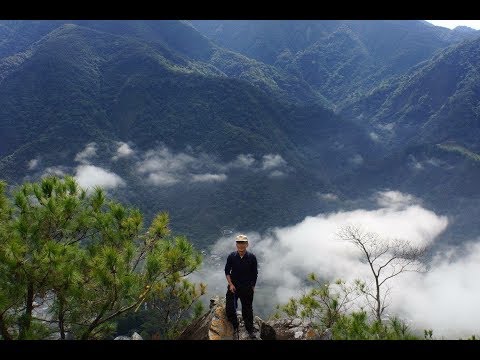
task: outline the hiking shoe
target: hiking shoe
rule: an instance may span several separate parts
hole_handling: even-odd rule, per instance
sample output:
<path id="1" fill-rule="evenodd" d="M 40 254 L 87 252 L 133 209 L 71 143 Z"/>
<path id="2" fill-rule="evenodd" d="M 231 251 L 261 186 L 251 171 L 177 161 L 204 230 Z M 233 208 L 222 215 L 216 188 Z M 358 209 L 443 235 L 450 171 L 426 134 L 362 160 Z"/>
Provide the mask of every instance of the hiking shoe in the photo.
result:
<path id="1" fill-rule="evenodd" d="M 233 335 L 233 340 L 238 340 L 240 339 L 239 330 L 237 327 L 235 330 L 234 328 Z"/>
<path id="2" fill-rule="evenodd" d="M 252 331 L 247 334 L 249 334 L 249 338 L 253 340 L 257 340 L 257 337 L 254 331 Z"/>

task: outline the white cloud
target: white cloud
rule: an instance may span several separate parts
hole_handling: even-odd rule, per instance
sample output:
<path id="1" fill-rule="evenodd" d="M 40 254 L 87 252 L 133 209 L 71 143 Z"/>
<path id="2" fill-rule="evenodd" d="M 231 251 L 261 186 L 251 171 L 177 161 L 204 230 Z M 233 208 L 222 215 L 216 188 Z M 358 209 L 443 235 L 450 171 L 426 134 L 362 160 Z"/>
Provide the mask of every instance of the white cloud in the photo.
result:
<path id="1" fill-rule="evenodd" d="M 66 167 L 62 166 L 51 166 L 53 167 L 48 167 L 44 170 L 42 175 L 41 176 L 42 178 L 48 176 L 54 175 L 62 177 L 63 176 L 68 173 L 68 169 Z"/>
<path id="2" fill-rule="evenodd" d="M 85 149 L 75 155 L 75 161 L 79 162 L 83 164 L 89 164 L 90 162 L 90 158 L 97 156 L 97 146 L 95 142 L 93 142 L 86 145 Z"/>
<path id="3" fill-rule="evenodd" d="M 198 161 L 193 156 L 183 153 L 173 154 L 167 147 L 162 147 L 156 150 L 150 150 L 145 153 L 142 160 L 137 165 L 137 170 L 142 174 L 148 174 L 147 177 L 148 181 L 157 186 L 169 186 L 183 180 L 190 178 L 189 173 L 189 169 Z"/>
<path id="4" fill-rule="evenodd" d="M 281 155 L 277 154 L 268 154 L 263 156 L 262 161 L 262 169 L 265 170 L 279 167 L 283 166 L 287 164 L 285 160 L 283 159 Z"/>
<path id="5" fill-rule="evenodd" d="M 317 193 L 318 196 L 323 200 L 330 201 L 334 201 L 338 200 L 338 196 L 332 193 Z"/>
<path id="6" fill-rule="evenodd" d="M 39 159 L 31 159 L 28 163 L 27 165 L 29 170 L 33 170 L 37 168 L 39 161 Z"/>
<path id="7" fill-rule="evenodd" d="M 203 153 L 193 155 L 191 147 L 187 147 L 185 152 L 174 153 L 165 146 L 163 146 L 157 149 L 148 151 L 141 155 L 142 160 L 137 163 L 137 171 L 141 174 L 145 174 L 145 178 L 151 183 L 157 186 L 170 186 L 177 183 L 186 182 L 218 182 L 227 180 L 228 176 L 226 172 L 236 169 L 248 169 L 251 171 L 274 170 L 268 174 L 271 177 L 285 176 L 285 171 L 275 170 L 273 169 L 286 165 L 285 161 L 279 154 L 270 154 L 264 155 L 261 162 L 255 159 L 252 154 L 240 154 L 232 161 L 225 163 L 220 162 L 213 156 Z"/>
<path id="8" fill-rule="evenodd" d="M 259 262 L 259 276 L 254 301 L 254 312 L 260 316 L 266 317 L 273 312 L 276 304 L 285 303 L 292 296 L 299 296 L 305 287 L 305 279 L 310 272 L 315 272 L 320 278 L 332 280 L 339 278 L 349 281 L 359 278 L 369 281 L 371 277 L 370 269 L 362 260 L 358 249 L 350 243 L 340 240 L 336 235 L 341 227 L 348 224 L 360 225 L 363 230 L 377 233 L 386 240 L 397 238 L 408 240 L 415 246 L 431 245 L 448 224 L 448 219 L 420 206 L 413 196 L 395 191 L 380 192 L 377 197 L 380 208 L 373 210 L 342 211 L 305 218 L 301 223 L 288 227 L 274 229 L 262 235 L 254 232 L 246 233 L 250 243 L 249 250 L 256 254 Z M 413 321 L 412 326 L 420 331 L 430 328 L 434 329 L 434 336 L 469 336 L 480 331 L 480 314 L 477 310 L 480 299 L 480 284 L 477 278 L 480 271 L 480 241 L 467 247 L 467 256 L 460 257 L 458 249 L 451 249 L 448 256 L 437 255 L 431 263 L 431 270 L 425 274 L 415 273 L 404 273 L 392 279 L 389 283 L 392 287 L 391 302 L 388 312 Z M 223 270 L 227 254 L 235 250 L 234 241 L 237 232 L 229 236 L 218 239 L 207 256 L 202 270 L 194 275 L 194 280 L 207 282 L 209 295 L 225 296 L 226 288 L 225 274 Z"/>
<path id="9" fill-rule="evenodd" d="M 432 166 L 439 167 L 445 170 L 450 170 L 454 168 L 455 167 L 451 165 L 445 161 L 440 159 L 434 158 L 430 158 L 425 161 L 426 164 L 428 164 Z"/>
<path id="10" fill-rule="evenodd" d="M 124 180 L 116 174 L 99 167 L 91 165 L 81 165 L 76 168 L 76 173 L 75 177 L 81 187 L 85 189 L 90 190 L 95 186 L 99 186 L 105 189 L 115 188 L 119 186 L 124 186 L 125 184 Z"/>
<path id="11" fill-rule="evenodd" d="M 409 194 L 405 194 L 398 191 L 394 191 L 388 190 L 390 191 L 385 191 L 377 192 L 376 197 L 377 204 L 382 207 L 392 207 L 394 208 L 403 207 L 419 203 L 419 199 L 417 199 L 413 196 Z"/>
<path id="12" fill-rule="evenodd" d="M 403 314 L 405 318 L 412 320 L 415 325 L 421 329 L 433 329 L 433 336 L 439 338 L 445 337 L 452 339 L 465 338 L 475 334 L 480 335 L 480 313 L 477 308 L 480 301 L 480 284 L 477 277 L 480 272 L 480 238 L 476 242 L 465 244 L 464 249 L 450 249 L 450 256 L 443 256 L 439 255 L 431 262 L 431 270 L 423 275 L 412 273 L 398 279 L 397 290 L 391 294 L 394 299 L 391 310 Z M 461 256 L 456 256 L 459 252 L 466 254 Z"/>
<path id="13" fill-rule="evenodd" d="M 128 157 L 134 154 L 134 152 L 128 144 L 124 142 L 117 142 L 118 146 L 116 155 L 112 157 L 112 160 L 116 160 L 120 158 L 123 158 Z"/>
<path id="14" fill-rule="evenodd" d="M 282 177 L 286 175 L 284 172 L 277 170 L 273 170 L 275 171 L 272 171 L 269 175 L 270 178 L 275 178 Z"/>
<path id="15" fill-rule="evenodd" d="M 380 140 L 379 136 L 378 134 L 374 132 L 370 132 L 369 135 L 370 138 L 374 141 L 379 142 Z"/>
<path id="16" fill-rule="evenodd" d="M 253 156 L 252 154 L 239 154 L 236 159 L 229 164 L 229 167 L 234 167 L 247 168 L 253 166 L 256 161 Z"/>
<path id="17" fill-rule="evenodd" d="M 378 124 L 377 127 L 382 130 L 392 132 L 395 125 L 395 124 L 393 121 L 392 123 L 382 124 Z M 374 133 L 369 133 L 375 136 L 375 134 L 378 140 L 378 135 Z"/>
<path id="18" fill-rule="evenodd" d="M 336 140 L 332 146 L 332 148 L 336 150 L 340 150 L 344 148 L 345 146 L 346 145 L 337 141 Z"/>
<path id="19" fill-rule="evenodd" d="M 420 163 L 422 162 L 417 161 L 417 160 L 414 155 L 409 155 L 408 161 L 408 165 L 414 169 L 417 170 L 423 170 L 424 168 L 424 166 Z"/>
<path id="20" fill-rule="evenodd" d="M 364 161 L 363 157 L 359 154 L 355 154 L 350 160 L 351 163 L 357 166 L 362 165 Z"/>
<path id="21" fill-rule="evenodd" d="M 224 174 L 215 174 L 208 173 L 204 174 L 194 174 L 192 177 L 192 181 L 195 182 L 216 182 L 225 181 L 228 177 Z"/>
<path id="22" fill-rule="evenodd" d="M 154 185 L 163 186 L 169 186 L 178 183 L 180 180 L 175 177 L 175 175 L 170 174 L 162 172 L 157 172 L 155 173 L 150 173 L 147 178 L 147 181 Z"/>
<path id="23" fill-rule="evenodd" d="M 431 158 L 426 161 L 426 162 L 431 165 L 437 167 L 441 167 L 442 163 L 442 161 L 438 159 L 432 158 Z"/>
<path id="24" fill-rule="evenodd" d="M 430 158 L 423 161 L 418 161 L 415 157 L 414 155 L 410 154 L 407 161 L 408 166 L 416 170 L 422 170 L 431 166 L 443 169 L 444 170 L 451 170 L 455 167 L 451 165 L 445 161 L 440 159 L 434 158 Z"/>
<path id="25" fill-rule="evenodd" d="M 458 26 L 467 26 L 472 28 L 478 30 L 480 29 L 480 20 L 425 20 L 436 26 L 440 26 L 450 28 L 448 29 L 453 29 Z"/>

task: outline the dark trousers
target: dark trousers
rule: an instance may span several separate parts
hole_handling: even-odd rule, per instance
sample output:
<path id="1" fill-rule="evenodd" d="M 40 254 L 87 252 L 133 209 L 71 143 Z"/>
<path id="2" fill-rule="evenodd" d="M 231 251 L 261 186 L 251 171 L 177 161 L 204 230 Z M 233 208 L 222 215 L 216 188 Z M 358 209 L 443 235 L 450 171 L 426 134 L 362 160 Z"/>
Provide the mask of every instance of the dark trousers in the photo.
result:
<path id="1" fill-rule="evenodd" d="M 253 331 L 253 310 L 252 305 L 254 292 L 251 286 L 236 286 L 236 292 L 232 294 L 227 285 L 226 302 L 226 312 L 228 320 L 230 321 L 235 329 L 239 326 L 235 308 L 236 308 L 238 303 L 237 300 L 240 299 L 241 303 L 242 311 L 242 315 L 245 325 L 246 330 L 249 332 Z"/>

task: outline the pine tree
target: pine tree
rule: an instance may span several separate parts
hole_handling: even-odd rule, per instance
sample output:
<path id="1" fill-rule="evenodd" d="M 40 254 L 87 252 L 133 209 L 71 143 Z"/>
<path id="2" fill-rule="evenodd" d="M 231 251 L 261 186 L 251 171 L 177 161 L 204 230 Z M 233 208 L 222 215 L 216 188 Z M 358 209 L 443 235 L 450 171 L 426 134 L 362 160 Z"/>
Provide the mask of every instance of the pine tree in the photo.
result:
<path id="1" fill-rule="evenodd" d="M 6 183 L 0 183 L 0 329 L 3 339 L 29 339 L 44 338 L 56 332 L 62 340 L 69 334 L 72 338 L 85 339 L 104 338 L 115 331 L 115 319 L 122 314 L 135 311 L 145 302 L 152 303 L 165 296 L 167 289 L 171 296 L 162 304 L 177 314 L 190 307 L 205 291 L 205 286 L 190 283 L 186 277 L 200 266 L 202 257 L 185 237 L 172 236 L 169 229 L 169 215 L 164 212 L 157 215 L 147 231 L 143 231 L 143 217 L 138 209 L 127 207 L 113 200 L 109 200 L 102 189 L 96 188 L 90 193 L 81 188 L 70 175 L 62 179 L 53 176 L 45 178 L 36 183 L 25 183 L 16 190 L 10 200 L 6 195 Z"/>

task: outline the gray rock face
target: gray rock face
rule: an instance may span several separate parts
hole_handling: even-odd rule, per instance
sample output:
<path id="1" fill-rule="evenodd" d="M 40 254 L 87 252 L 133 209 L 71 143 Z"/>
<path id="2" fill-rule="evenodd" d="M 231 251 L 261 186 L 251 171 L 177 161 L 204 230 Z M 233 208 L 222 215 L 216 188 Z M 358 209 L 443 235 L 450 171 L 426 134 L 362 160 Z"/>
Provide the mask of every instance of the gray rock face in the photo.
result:
<path id="1" fill-rule="evenodd" d="M 263 323 L 262 323 L 260 331 L 260 336 L 262 340 L 276 340 L 276 333 L 273 327 L 265 322 Z"/>
<path id="2" fill-rule="evenodd" d="M 136 332 L 134 332 L 131 337 L 127 336 L 118 336 L 113 340 L 143 340 L 143 338 Z"/>
<path id="3" fill-rule="evenodd" d="M 302 320 L 298 318 L 296 318 L 292 320 L 291 325 L 294 326 L 300 326 L 302 324 Z"/>
<path id="4" fill-rule="evenodd" d="M 278 340 L 316 340 L 320 339 L 320 335 L 317 331 L 312 325 L 308 323 L 304 324 L 301 319 L 296 318 L 292 320 L 286 319 L 280 319 L 268 321 L 267 323 L 275 332 L 275 338 Z"/>
<path id="5" fill-rule="evenodd" d="M 143 340 L 143 338 L 136 332 L 135 331 L 132 335 L 131 340 Z"/>
<path id="6" fill-rule="evenodd" d="M 326 329 L 322 334 L 320 338 L 320 340 L 332 340 L 333 336 L 332 335 L 331 329 Z"/>
<path id="7" fill-rule="evenodd" d="M 127 336 L 117 336 L 117 337 L 113 339 L 115 340 L 131 340 L 131 338 Z"/>

